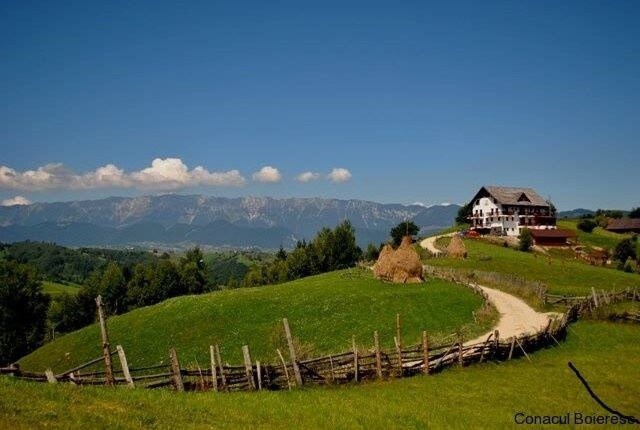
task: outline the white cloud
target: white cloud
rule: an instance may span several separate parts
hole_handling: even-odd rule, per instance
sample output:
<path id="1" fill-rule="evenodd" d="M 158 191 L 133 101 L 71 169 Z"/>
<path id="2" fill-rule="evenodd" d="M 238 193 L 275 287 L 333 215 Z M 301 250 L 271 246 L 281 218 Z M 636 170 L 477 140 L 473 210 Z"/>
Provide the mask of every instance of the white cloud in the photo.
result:
<path id="1" fill-rule="evenodd" d="M 258 171 L 253 173 L 252 177 L 254 181 L 266 183 L 276 183 L 282 181 L 282 176 L 277 168 L 269 166 L 264 166 Z"/>
<path id="2" fill-rule="evenodd" d="M 343 168 L 334 168 L 328 176 L 328 179 L 332 181 L 332 182 L 339 183 L 346 182 L 350 180 L 352 176 L 351 172 L 347 169 Z"/>
<path id="3" fill-rule="evenodd" d="M 12 198 L 3 200 L 0 204 L 0 206 L 11 206 L 24 205 L 28 205 L 32 203 L 31 201 L 26 198 L 22 196 L 17 196 Z"/>
<path id="4" fill-rule="evenodd" d="M 112 164 L 102 166 L 93 171 L 82 174 L 78 174 L 66 168 L 60 163 L 48 164 L 37 169 L 20 172 L 7 166 L 0 166 L 0 188 L 27 190 L 66 189 L 123 188 L 135 187 L 145 189 L 170 190 L 199 185 L 212 186 L 242 186 L 247 182 L 237 169 L 224 172 L 212 172 L 199 165 L 191 170 L 178 158 L 156 158 L 152 162 L 150 167 L 128 173 Z"/>
<path id="5" fill-rule="evenodd" d="M 307 171 L 298 175 L 296 178 L 297 181 L 305 183 L 317 180 L 322 176 L 318 173 L 313 172 L 309 171 Z"/>

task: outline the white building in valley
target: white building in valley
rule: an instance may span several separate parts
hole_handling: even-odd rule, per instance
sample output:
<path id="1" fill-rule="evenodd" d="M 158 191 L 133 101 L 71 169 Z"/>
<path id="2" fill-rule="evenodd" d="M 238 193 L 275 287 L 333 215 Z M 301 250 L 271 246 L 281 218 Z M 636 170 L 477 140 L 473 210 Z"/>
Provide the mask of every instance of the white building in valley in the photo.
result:
<path id="1" fill-rule="evenodd" d="M 535 229 L 556 229 L 556 218 L 549 203 L 530 188 L 523 188 L 484 186 L 477 192 L 472 201 L 472 208 L 470 217 L 471 229 L 483 234 L 518 236 L 521 228 Z"/>

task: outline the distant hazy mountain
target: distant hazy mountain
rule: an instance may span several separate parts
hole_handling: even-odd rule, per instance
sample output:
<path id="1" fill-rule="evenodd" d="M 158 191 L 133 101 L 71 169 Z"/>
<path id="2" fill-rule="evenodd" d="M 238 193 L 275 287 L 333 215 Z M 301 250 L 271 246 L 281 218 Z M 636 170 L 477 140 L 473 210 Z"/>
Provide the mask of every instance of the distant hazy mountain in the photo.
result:
<path id="1" fill-rule="evenodd" d="M 571 210 L 558 212 L 557 217 L 560 218 L 578 218 L 585 215 L 593 215 L 595 212 L 591 210 L 582 208 L 579 208 Z"/>
<path id="2" fill-rule="evenodd" d="M 154 244 L 175 246 L 195 244 L 216 246 L 276 248 L 281 245 L 292 246 L 296 240 L 312 238 L 320 228 L 334 225 L 347 218 L 354 224 L 360 245 L 386 240 L 390 228 L 403 220 L 412 220 L 426 231 L 433 231 L 452 225 L 459 206 L 447 205 L 426 207 L 418 205 L 384 204 L 366 201 L 311 198 L 276 199 L 272 198 L 223 198 L 198 195 L 162 195 L 128 198 L 114 197 L 98 200 L 51 203 L 37 203 L 25 206 L 0 207 L 0 241 L 9 242 L 23 240 L 51 241 L 70 246 Z"/>

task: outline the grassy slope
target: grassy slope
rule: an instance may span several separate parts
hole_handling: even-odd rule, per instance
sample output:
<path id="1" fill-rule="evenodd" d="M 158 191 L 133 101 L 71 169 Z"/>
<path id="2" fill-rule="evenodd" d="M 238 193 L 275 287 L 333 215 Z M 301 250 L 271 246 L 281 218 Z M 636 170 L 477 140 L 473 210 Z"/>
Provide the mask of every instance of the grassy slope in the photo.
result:
<path id="1" fill-rule="evenodd" d="M 48 294 L 53 297 L 63 294 L 67 293 L 68 294 L 76 294 L 80 290 L 80 286 L 76 284 L 65 284 L 47 281 L 42 281 L 44 292 Z"/>
<path id="2" fill-rule="evenodd" d="M 171 299 L 157 305 L 136 310 L 109 320 L 111 345 L 122 344 L 132 367 L 155 364 L 166 359 L 168 348 L 175 346 L 184 365 L 197 361 L 202 365 L 208 363 L 208 345 L 219 342 L 224 361 L 241 364 L 241 345 L 250 345 L 253 358 L 265 362 L 276 361 L 275 348 L 282 347 L 281 317 L 288 317 L 294 336 L 302 342 L 302 348 L 315 354 L 346 351 L 351 343 L 351 336 L 355 334 L 359 343 L 368 348 L 372 342 L 372 332 L 378 329 L 384 346 L 392 347 L 396 313 L 401 313 L 403 334 L 406 344 L 417 343 L 421 330 L 427 329 L 435 340 L 465 325 L 469 328 L 468 336 L 478 335 L 492 324 L 487 320 L 482 327 L 473 325 L 472 311 L 481 305 L 481 299 L 463 287 L 438 280 L 431 280 L 423 284 L 397 285 L 376 281 L 369 272 L 361 269 L 353 269 L 306 278 L 285 284 L 249 289 L 227 290 L 199 296 L 188 296 Z M 100 338 L 97 324 L 57 339 L 19 361 L 24 368 L 41 371 L 50 366 L 56 371 L 64 370 L 100 355 Z M 64 355 L 71 352 L 71 359 L 65 362 Z"/>
<path id="3" fill-rule="evenodd" d="M 604 248 L 611 251 L 616 245 L 616 244 L 629 235 L 621 234 L 610 232 L 600 227 L 595 228 L 590 234 L 582 231 L 577 228 L 578 220 L 558 220 L 557 224 L 559 228 L 567 229 L 572 231 L 577 234 L 580 243 L 587 246 Z"/>
<path id="4" fill-rule="evenodd" d="M 611 291 L 640 286 L 640 275 L 626 273 L 614 269 L 602 268 L 570 260 L 544 257 L 531 253 L 522 252 L 477 240 L 464 239 L 468 254 L 468 258 L 464 260 L 447 258 L 435 258 L 427 260 L 427 264 L 480 270 L 518 275 L 526 279 L 535 280 L 545 283 L 549 288 L 549 292 L 555 294 L 582 295 L 590 293 L 592 287 Z"/>
<path id="5" fill-rule="evenodd" d="M 640 328 L 632 325 L 615 325 L 610 323 L 580 322 L 572 327 L 567 340 L 559 347 L 538 352 L 532 356 L 533 363 L 523 359 L 501 364 L 486 364 L 448 371 L 439 375 L 344 387 L 257 393 L 193 393 L 179 394 L 167 390 L 111 389 L 27 383 L 0 377 L 0 427 L 22 429 L 43 427 L 66 428 L 137 428 L 144 427 L 167 428 L 344 428 L 514 428 L 513 417 L 518 410 L 533 414 L 561 414 L 576 411 L 586 414 L 605 413 L 590 397 L 567 366 L 569 360 L 575 364 L 594 390 L 608 405 L 625 413 L 640 416 L 640 367 L 636 364 L 640 351 Z"/>

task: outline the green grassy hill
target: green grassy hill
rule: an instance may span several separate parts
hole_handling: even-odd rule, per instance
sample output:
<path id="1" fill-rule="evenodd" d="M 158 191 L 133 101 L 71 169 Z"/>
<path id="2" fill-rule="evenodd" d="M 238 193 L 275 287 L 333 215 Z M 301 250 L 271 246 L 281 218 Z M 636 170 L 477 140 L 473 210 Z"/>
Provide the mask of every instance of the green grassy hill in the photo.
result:
<path id="1" fill-rule="evenodd" d="M 220 344 L 223 361 L 241 364 L 241 348 L 245 343 L 250 346 L 253 358 L 265 362 L 276 361 L 275 348 L 283 348 L 281 318 L 287 317 L 302 352 L 310 355 L 343 351 L 350 348 L 352 334 L 363 348 L 372 346 L 372 331 L 379 330 L 383 346 L 392 348 L 396 313 L 401 313 L 404 344 L 418 343 L 421 330 L 426 329 L 435 341 L 462 328 L 468 337 L 480 334 L 491 326 L 492 320 L 475 326 L 471 312 L 481 306 L 482 300 L 466 288 L 438 280 L 431 280 L 421 284 L 399 285 L 380 282 L 364 269 L 351 269 L 306 278 L 284 284 L 248 289 L 227 290 L 198 296 L 184 296 L 109 319 L 111 345 L 122 344 L 132 367 L 157 364 L 167 358 L 169 347 L 176 348 L 184 364 L 198 362 L 205 367 L 209 360 L 208 345 L 215 343 Z M 48 367 L 61 371 L 101 355 L 99 328 L 96 324 L 61 337 L 19 360 L 24 369 L 41 371 Z M 70 353 L 70 359 L 65 359 L 65 353 Z"/>
<path id="2" fill-rule="evenodd" d="M 80 286 L 76 284 L 68 283 L 60 283 L 47 281 L 43 281 L 43 291 L 53 297 L 58 296 L 62 294 L 76 294 L 80 290 Z"/>
<path id="3" fill-rule="evenodd" d="M 597 247 L 606 249 L 610 251 L 623 239 L 630 236 L 624 234 L 614 233 L 606 230 L 600 227 L 596 227 L 591 233 L 587 233 L 580 230 L 577 227 L 579 220 L 572 220 L 570 219 L 566 220 L 557 220 L 557 227 L 573 231 L 577 236 L 579 242 L 584 245 L 592 247 Z"/>
<path id="4" fill-rule="evenodd" d="M 446 266 L 465 269 L 472 269 L 516 275 L 526 279 L 543 282 L 548 286 L 549 292 L 554 294 L 585 295 L 590 293 L 592 287 L 601 290 L 613 291 L 628 288 L 640 287 L 640 275 L 627 273 L 613 269 L 593 266 L 573 260 L 518 251 L 476 239 L 463 239 L 469 255 L 467 259 L 439 258 L 431 258 L 427 260 L 428 264 L 436 266 Z"/>
<path id="5" fill-rule="evenodd" d="M 496 429 L 537 426 L 519 426 L 514 423 L 514 416 L 518 411 L 541 415 L 560 415 L 576 412 L 586 415 L 606 413 L 589 395 L 568 367 L 567 362 L 572 361 L 589 383 L 592 389 L 610 406 L 626 414 L 640 416 L 640 367 L 636 364 L 640 349 L 640 327 L 608 323 L 580 322 L 571 327 L 567 340 L 560 346 L 537 352 L 531 356 L 532 361 L 521 359 L 498 364 L 487 363 L 461 369 L 450 369 L 441 374 L 357 385 L 259 393 L 179 393 L 163 390 L 92 387 L 79 388 L 68 384 L 51 385 L 0 378 L 0 427 L 16 429 L 49 428 L 119 428 L 127 429 L 150 428 L 170 429 L 179 428 L 367 428 L 372 429 L 403 428 L 487 428 Z M 594 426 L 577 425 L 569 427 L 590 428 Z"/>

